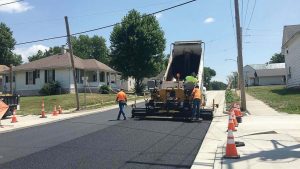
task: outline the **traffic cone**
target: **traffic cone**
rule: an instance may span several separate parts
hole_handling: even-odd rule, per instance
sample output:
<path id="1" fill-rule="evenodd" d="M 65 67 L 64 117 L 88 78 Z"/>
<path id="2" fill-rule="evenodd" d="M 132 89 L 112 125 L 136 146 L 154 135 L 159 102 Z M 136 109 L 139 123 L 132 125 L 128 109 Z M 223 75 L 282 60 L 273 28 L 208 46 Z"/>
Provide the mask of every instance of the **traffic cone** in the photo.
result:
<path id="1" fill-rule="evenodd" d="M 242 114 L 239 108 L 234 108 L 233 110 L 236 116 L 238 117 L 242 117 Z"/>
<path id="2" fill-rule="evenodd" d="M 13 115 L 11 123 L 15 123 L 18 122 L 16 116 L 16 109 L 13 110 Z"/>
<path id="3" fill-rule="evenodd" d="M 54 109 L 52 113 L 53 116 L 57 116 L 58 114 L 56 107 L 56 106 L 55 104 Z"/>
<path id="4" fill-rule="evenodd" d="M 235 159 L 240 158 L 240 155 L 238 155 L 235 143 L 233 134 L 232 130 L 230 130 L 228 131 L 227 142 L 226 149 L 226 153 L 224 157 L 224 158 L 228 158 Z"/>
<path id="5" fill-rule="evenodd" d="M 231 111 L 231 114 L 235 127 L 238 127 L 238 124 L 234 111 Z"/>
<path id="6" fill-rule="evenodd" d="M 45 116 L 44 103 L 44 99 L 42 99 L 42 109 L 40 118 L 47 118 L 46 114 Z"/>
<path id="7" fill-rule="evenodd" d="M 62 114 L 62 109 L 60 105 L 58 107 L 58 114 Z"/>
<path id="8" fill-rule="evenodd" d="M 229 115 L 229 119 L 228 126 L 228 130 L 226 131 L 231 131 L 229 130 L 233 131 L 237 131 L 235 127 L 235 125 L 233 121 L 232 115 L 230 113 Z"/>

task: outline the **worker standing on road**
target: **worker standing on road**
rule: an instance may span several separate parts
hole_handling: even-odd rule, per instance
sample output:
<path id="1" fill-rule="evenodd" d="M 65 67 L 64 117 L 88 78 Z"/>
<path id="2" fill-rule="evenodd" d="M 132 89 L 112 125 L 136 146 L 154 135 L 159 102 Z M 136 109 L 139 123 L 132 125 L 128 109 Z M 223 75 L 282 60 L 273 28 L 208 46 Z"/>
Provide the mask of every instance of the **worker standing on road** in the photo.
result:
<path id="1" fill-rule="evenodd" d="M 201 95 L 201 90 L 199 89 L 199 85 L 195 85 L 197 86 L 193 89 L 192 93 L 193 101 L 193 111 L 192 118 L 198 120 L 200 115 L 200 109 L 201 97 L 202 93 Z"/>
<path id="2" fill-rule="evenodd" d="M 127 103 L 127 97 L 123 89 L 119 89 L 121 90 L 117 93 L 116 100 L 116 102 L 120 103 L 119 104 L 119 112 L 117 120 L 120 120 L 121 113 L 123 116 L 125 121 L 126 119 L 126 117 L 124 112 L 124 108 Z"/>

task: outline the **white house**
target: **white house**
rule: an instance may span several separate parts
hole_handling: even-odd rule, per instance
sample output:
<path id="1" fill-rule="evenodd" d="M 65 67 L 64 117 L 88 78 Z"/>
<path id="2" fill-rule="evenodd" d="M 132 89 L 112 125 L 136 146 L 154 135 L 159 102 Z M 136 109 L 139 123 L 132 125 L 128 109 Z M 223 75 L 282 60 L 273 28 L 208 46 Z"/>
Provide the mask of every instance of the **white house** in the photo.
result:
<path id="1" fill-rule="evenodd" d="M 8 67 L 4 65 L 0 65 L 0 92 L 2 92 L 4 87 L 3 85 L 3 81 L 4 79 L 2 75 L 2 73 L 9 70 L 9 67 Z"/>
<path id="2" fill-rule="evenodd" d="M 283 34 L 282 47 L 282 54 L 284 54 L 285 58 L 286 70 L 287 82 L 286 86 L 289 88 L 300 88 L 300 25 L 290 25 L 288 26 L 284 26 Z"/>
<path id="3" fill-rule="evenodd" d="M 74 85 L 73 74 L 71 66 L 71 61 L 69 53 L 60 54 L 51 56 L 31 62 L 20 65 L 13 68 L 14 79 L 13 88 L 16 94 L 25 95 L 38 95 L 40 90 L 45 83 L 52 81 L 56 81 L 60 82 L 61 86 L 61 91 L 64 93 L 74 93 Z M 88 77 L 88 87 L 93 91 L 98 91 L 99 86 L 106 84 L 108 85 L 112 84 L 117 84 L 119 80 L 117 77 L 119 72 L 114 70 L 108 66 L 94 59 L 82 59 L 78 57 L 74 56 L 74 62 L 76 70 L 76 78 L 78 85 L 78 90 L 79 92 L 84 90 L 84 86 L 83 82 L 82 77 Z M 7 91 L 10 91 L 9 84 L 9 71 L 4 71 L 5 77 L 3 83 Z"/>
<path id="4" fill-rule="evenodd" d="M 285 63 L 275 63 L 273 64 L 253 64 L 244 66 L 243 70 L 245 82 L 245 85 L 252 86 L 258 86 L 277 85 L 284 85 L 286 80 L 285 73 Z"/>

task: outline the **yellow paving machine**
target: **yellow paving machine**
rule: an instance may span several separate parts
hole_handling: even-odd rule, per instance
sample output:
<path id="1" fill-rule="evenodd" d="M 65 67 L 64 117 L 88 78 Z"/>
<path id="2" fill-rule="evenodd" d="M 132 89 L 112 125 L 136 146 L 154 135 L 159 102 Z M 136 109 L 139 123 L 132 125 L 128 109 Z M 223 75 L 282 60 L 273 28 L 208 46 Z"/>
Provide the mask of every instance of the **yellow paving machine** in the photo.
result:
<path id="1" fill-rule="evenodd" d="M 206 90 L 203 84 L 204 66 L 204 50 L 205 46 L 203 41 L 175 41 L 171 46 L 171 53 L 169 59 L 168 65 L 165 73 L 163 79 L 151 80 L 147 82 L 147 87 L 150 94 L 150 98 L 145 100 L 145 107 L 137 107 L 137 104 L 132 105 L 132 117 L 164 116 L 171 117 L 180 117 L 188 119 L 192 118 L 192 108 L 193 104 L 192 91 L 197 84 L 202 92 L 201 106 L 200 113 L 200 117 L 213 119 L 214 103 L 213 104 L 212 109 L 205 108 L 206 104 Z M 185 80 L 186 76 L 189 76 L 193 74 L 197 76 L 198 82 L 196 83 L 186 83 Z"/>

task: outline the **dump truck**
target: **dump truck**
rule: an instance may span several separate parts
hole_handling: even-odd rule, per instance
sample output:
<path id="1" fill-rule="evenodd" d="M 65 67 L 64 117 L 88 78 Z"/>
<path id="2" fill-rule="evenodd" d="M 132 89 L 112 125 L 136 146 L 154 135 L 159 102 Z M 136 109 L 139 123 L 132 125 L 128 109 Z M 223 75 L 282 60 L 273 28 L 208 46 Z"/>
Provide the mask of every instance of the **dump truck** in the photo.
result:
<path id="1" fill-rule="evenodd" d="M 19 110 L 20 110 L 20 96 L 18 95 L 11 95 L 8 94 L 4 95 L 0 95 L 0 100 L 2 101 L 9 106 L 8 110 L 5 113 L 2 118 L 6 118 L 5 117 L 13 115 L 13 113 L 14 109 Z"/>
<path id="2" fill-rule="evenodd" d="M 203 75 L 204 77 L 204 50 L 205 46 L 204 42 L 200 41 L 177 41 L 171 44 L 171 51 L 169 59 L 167 68 L 165 73 L 163 79 L 157 80 L 151 80 L 147 82 L 147 86 L 150 94 L 150 98 L 145 100 L 145 107 L 139 107 L 135 104 L 132 105 L 132 117 L 162 116 L 175 117 L 181 117 L 191 119 L 192 115 L 193 100 L 192 96 L 192 92 L 195 86 L 198 85 L 202 93 L 200 113 L 201 118 L 207 118 L 212 119 L 215 105 L 214 102 L 211 109 L 205 108 L 206 104 L 206 90 L 204 86 Z M 186 83 L 185 80 L 186 77 L 191 75 L 195 74 L 198 80 L 197 84 L 192 83 Z"/>

